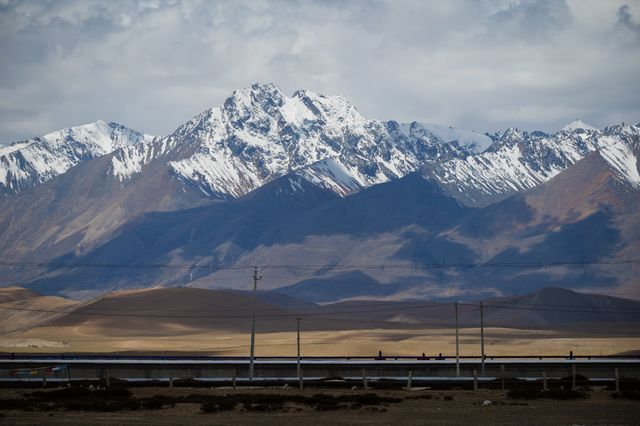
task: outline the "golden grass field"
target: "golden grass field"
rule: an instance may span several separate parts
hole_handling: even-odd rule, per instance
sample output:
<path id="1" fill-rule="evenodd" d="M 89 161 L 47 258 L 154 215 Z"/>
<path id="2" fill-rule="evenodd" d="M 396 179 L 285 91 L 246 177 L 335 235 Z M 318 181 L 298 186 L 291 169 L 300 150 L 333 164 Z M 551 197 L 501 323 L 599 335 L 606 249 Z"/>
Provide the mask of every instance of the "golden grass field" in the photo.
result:
<path id="1" fill-rule="evenodd" d="M 151 353 L 155 354 L 188 353 L 234 356 L 249 354 L 250 305 L 246 297 L 192 289 L 169 289 L 117 292 L 90 303 L 82 303 L 56 297 L 43 296 L 17 288 L 0 289 L 0 309 L 0 325 L 0 352 L 19 353 Z M 380 351 L 389 356 L 455 354 L 455 329 L 445 324 L 428 325 L 388 321 L 315 317 L 311 314 L 301 322 L 301 351 L 304 356 L 373 356 Z M 492 326 L 485 328 L 485 353 L 489 356 L 514 355 L 567 355 L 571 350 L 577 355 L 605 355 L 640 351 L 640 328 L 635 324 L 608 323 L 580 325 L 569 327 L 544 327 L 513 328 Z M 256 356 L 292 356 L 296 354 L 295 314 L 282 308 L 260 304 L 257 321 Z M 480 327 L 462 327 L 460 331 L 460 355 L 480 355 Z M 219 313 L 215 319 L 195 314 L 200 312 Z M 90 315 L 97 312 L 118 314 L 114 316 Z M 191 314 L 175 316 L 175 312 Z M 150 316 L 137 316 L 146 313 L 154 314 Z M 210 300 L 202 296 L 213 295 Z M 155 314 L 165 312 L 167 316 Z"/>
<path id="2" fill-rule="evenodd" d="M 186 352 L 205 353 L 215 355 L 247 355 L 249 346 L 249 333 L 227 332 L 220 330 L 205 332 L 177 331 L 171 335 L 159 336 L 130 335 L 122 336 L 105 334 L 104 330 L 87 327 L 48 327 L 44 326 L 18 335 L 0 337 L 0 350 L 11 352 L 48 353 L 52 352 L 81 353 L 96 352 L 100 353 L 121 352 L 173 353 Z M 367 356 L 377 354 L 380 350 L 387 355 L 409 356 L 414 355 L 455 354 L 455 330 L 446 328 L 417 330 L 393 329 L 311 331 L 301 333 L 301 351 L 303 355 L 316 356 Z M 566 355 L 570 351 L 582 355 L 604 355 L 636 351 L 640 348 L 640 337 L 570 337 L 568 332 L 554 332 L 542 330 L 490 329 L 485 329 L 485 352 L 488 356 L 541 354 L 550 355 Z M 256 356 L 292 356 L 296 354 L 296 332 L 271 332 L 256 335 Z M 460 355 L 480 355 L 479 329 L 461 329 L 460 334 Z"/>

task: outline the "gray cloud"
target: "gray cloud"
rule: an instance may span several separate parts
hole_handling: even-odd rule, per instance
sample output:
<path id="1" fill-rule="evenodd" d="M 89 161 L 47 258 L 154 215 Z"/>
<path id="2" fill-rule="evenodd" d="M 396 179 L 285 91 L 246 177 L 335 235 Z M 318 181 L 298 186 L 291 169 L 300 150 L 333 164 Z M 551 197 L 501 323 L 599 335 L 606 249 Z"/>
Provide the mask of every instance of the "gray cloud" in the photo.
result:
<path id="1" fill-rule="evenodd" d="M 630 10 L 631 10 L 630 6 L 625 4 L 618 9 L 618 21 L 621 25 L 630 30 L 640 35 L 640 24 L 635 22 L 632 15 Z"/>
<path id="2" fill-rule="evenodd" d="M 490 22 L 499 30 L 500 34 L 509 37 L 516 35 L 521 38 L 529 39 L 542 38 L 547 40 L 552 37 L 558 32 L 569 27 L 572 23 L 572 16 L 569 7 L 564 1 L 552 0 L 541 0 L 537 1 L 525 0 L 519 2 L 515 2 L 500 10 L 491 16 Z"/>
<path id="3" fill-rule="evenodd" d="M 288 93 L 304 87 L 327 94 L 341 94 L 351 100 L 365 116 L 372 118 L 427 121 L 484 131 L 515 125 L 526 129 L 555 130 L 577 116 L 597 126 L 623 121 L 640 122 L 640 45 L 637 41 L 639 2 L 584 0 L 504 0 L 428 2 L 420 1 L 248 1 L 160 0 L 154 1 L 44 0 L 36 2 L 0 0 L 0 142 L 7 142 L 98 119 L 113 120 L 152 134 L 166 134 L 203 109 L 221 104 L 231 91 L 258 81 L 275 82 Z"/>

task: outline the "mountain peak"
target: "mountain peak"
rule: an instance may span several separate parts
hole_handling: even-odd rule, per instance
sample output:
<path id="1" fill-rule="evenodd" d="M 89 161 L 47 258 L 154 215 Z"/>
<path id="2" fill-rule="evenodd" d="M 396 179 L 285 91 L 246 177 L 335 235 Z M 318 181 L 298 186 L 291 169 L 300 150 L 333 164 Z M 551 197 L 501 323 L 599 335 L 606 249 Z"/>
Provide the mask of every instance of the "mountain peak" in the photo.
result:
<path id="1" fill-rule="evenodd" d="M 233 110 L 250 113 L 256 105 L 264 109 L 269 109 L 269 107 L 278 107 L 283 104 L 285 96 L 278 86 L 272 83 L 255 83 L 248 87 L 234 91 L 230 97 L 225 100 L 224 107 L 227 111 Z"/>
<path id="2" fill-rule="evenodd" d="M 561 130 L 562 131 L 569 131 L 569 132 L 580 129 L 581 130 L 598 130 L 598 129 L 586 123 L 585 123 L 579 119 L 575 119 L 575 120 L 568 124 L 564 126 Z"/>
<path id="3" fill-rule="evenodd" d="M 128 146 L 141 144 L 151 141 L 153 137 L 133 130 L 117 123 L 98 120 L 97 121 L 52 132 L 45 135 L 14 143 L 6 147 L 0 148 L 0 156 L 2 160 L 0 167 L 0 193 L 14 193 L 47 181 L 65 172 L 72 167 L 80 163 L 112 152 L 117 149 Z"/>

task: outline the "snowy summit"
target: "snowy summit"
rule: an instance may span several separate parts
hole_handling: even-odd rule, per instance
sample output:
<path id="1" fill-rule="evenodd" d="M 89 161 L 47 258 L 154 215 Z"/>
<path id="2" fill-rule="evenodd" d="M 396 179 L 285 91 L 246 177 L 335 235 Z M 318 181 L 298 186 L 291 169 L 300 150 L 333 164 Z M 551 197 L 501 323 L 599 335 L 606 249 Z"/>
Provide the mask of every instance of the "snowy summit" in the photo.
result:
<path id="1" fill-rule="evenodd" d="M 562 131 L 570 131 L 570 132 L 578 129 L 589 130 L 599 130 L 596 128 L 586 123 L 585 123 L 579 119 L 576 119 L 562 128 Z"/>

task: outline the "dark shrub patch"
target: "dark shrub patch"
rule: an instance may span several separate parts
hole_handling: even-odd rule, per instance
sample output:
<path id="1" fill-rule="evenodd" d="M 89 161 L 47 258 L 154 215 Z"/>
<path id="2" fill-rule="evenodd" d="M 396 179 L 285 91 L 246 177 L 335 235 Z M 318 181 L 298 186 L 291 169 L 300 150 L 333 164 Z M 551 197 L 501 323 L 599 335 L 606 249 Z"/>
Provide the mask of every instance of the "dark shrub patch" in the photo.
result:
<path id="1" fill-rule="evenodd" d="M 280 411 L 284 408 L 282 403 L 246 403 L 242 406 L 248 411 L 269 412 Z"/>
<path id="2" fill-rule="evenodd" d="M 622 391 L 624 392 L 615 393 L 611 394 L 612 398 L 617 399 L 626 399 L 640 401 L 640 391 Z"/>
<path id="3" fill-rule="evenodd" d="M 70 387 L 49 391 L 39 391 L 33 392 L 29 395 L 36 398 L 51 400 L 78 398 L 99 398 L 122 399 L 130 398 L 132 395 L 130 391 L 126 389 L 107 389 L 91 390 L 87 388 Z"/>
<path id="4" fill-rule="evenodd" d="M 517 389 L 513 389 L 507 392 L 507 396 L 512 399 L 536 399 L 541 398 L 541 392 L 539 389 L 529 388 L 521 388 Z"/>
<path id="5" fill-rule="evenodd" d="M 362 405 L 378 405 L 384 402 L 397 402 L 402 401 L 395 398 L 384 398 L 372 393 L 361 395 L 356 395 L 355 402 L 356 402 Z"/>
<path id="6" fill-rule="evenodd" d="M 590 396 L 585 392 L 570 390 L 552 389 L 542 393 L 544 398 L 557 399 L 564 400 L 581 399 L 585 399 Z"/>
<path id="7" fill-rule="evenodd" d="M 144 409 L 151 410 L 155 410 L 162 409 L 162 408 L 165 404 L 164 405 L 164 401 L 157 399 L 149 399 L 141 402 L 141 404 Z"/>
<path id="8" fill-rule="evenodd" d="M 512 399 L 536 399 L 545 398 L 563 400 L 584 399 L 588 398 L 588 394 L 585 392 L 571 390 L 555 389 L 544 391 L 537 389 L 529 389 L 525 388 L 523 389 L 515 389 L 508 392 L 507 396 Z"/>
<path id="9" fill-rule="evenodd" d="M 216 413 L 222 411 L 222 410 L 219 404 L 211 403 L 204 403 L 202 404 L 201 405 L 201 410 L 205 413 Z"/>
<path id="10" fill-rule="evenodd" d="M 423 395 L 416 395 L 405 397 L 406 400 L 426 399 L 433 399 L 433 395 L 427 394 Z"/>
<path id="11" fill-rule="evenodd" d="M 285 403 L 293 403 L 311 406 L 320 411 L 347 409 L 355 409 L 365 406 L 378 405 L 384 403 L 398 403 L 403 399 L 383 397 L 371 393 L 360 395 L 342 395 L 336 396 L 325 394 L 316 394 L 310 397 L 300 395 L 262 394 L 241 394 L 221 396 L 190 395 L 174 402 L 198 402 L 202 404 L 201 408 L 203 412 L 212 413 L 233 409 L 237 405 L 241 405 L 246 411 L 262 411 L 269 412 L 285 410 Z"/>
<path id="12" fill-rule="evenodd" d="M 325 405 L 323 404 L 319 404 L 315 406 L 315 409 L 319 411 L 327 411 L 334 410 L 349 409 L 350 407 L 349 405 L 341 403 L 337 403 L 339 404 L 329 404 Z"/>
<path id="13" fill-rule="evenodd" d="M 367 393 L 369 394 L 355 395 L 345 395 L 335 396 L 324 394 L 316 394 L 311 398 L 313 403 L 324 405 L 336 405 L 340 403 L 355 403 L 361 405 L 379 405 L 383 403 L 398 403 L 403 400 L 399 398 L 383 397 L 373 393 Z"/>
<path id="14" fill-rule="evenodd" d="M 315 404 L 316 406 L 320 406 L 324 407 L 333 406 L 337 405 L 340 402 L 337 397 L 331 395 L 323 394 L 315 394 L 306 402 L 309 404 Z"/>
<path id="15" fill-rule="evenodd" d="M 66 404 L 63 408 L 70 411 L 96 411 L 109 412 L 127 410 L 136 410 L 140 408 L 140 402 L 136 400 L 131 400 L 127 399 L 123 400 L 101 400 L 97 399 L 91 400 L 88 399 Z"/>
<path id="16" fill-rule="evenodd" d="M 442 398 L 446 401 L 451 401 L 453 400 L 453 396 L 449 395 L 446 395 Z"/>
<path id="17" fill-rule="evenodd" d="M 34 403 L 34 402 L 22 399 L 0 399 L 0 410 L 12 410 L 33 411 L 37 408 L 40 408 L 41 404 Z"/>
<path id="18" fill-rule="evenodd" d="M 153 397 L 141 399 L 140 401 L 143 408 L 153 410 L 162 408 L 166 406 L 174 407 L 177 400 L 179 399 L 169 396 L 158 395 L 154 395 Z"/>
<path id="19" fill-rule="evenodd" d="M 30 394 L 31 399 L 26 401 L 37 404 L 40 409 L 54 409 L 80 411 L 104 411 L 137 410 L 140 406 L 140 401 L 131 398 L 131 392 L 126 389 L 109 389 L 91 390 L 87 388 L 71 387 L 49 391 L 37 391 Z"/>

